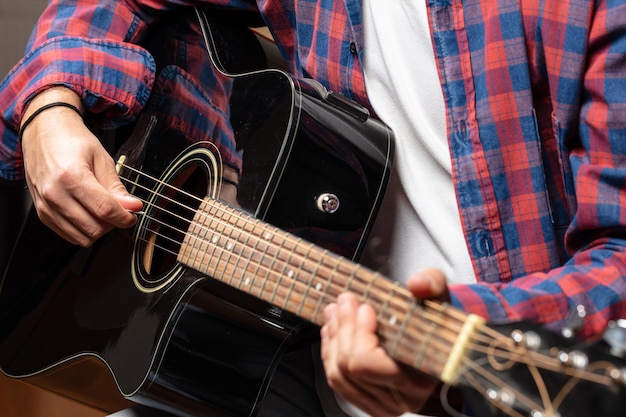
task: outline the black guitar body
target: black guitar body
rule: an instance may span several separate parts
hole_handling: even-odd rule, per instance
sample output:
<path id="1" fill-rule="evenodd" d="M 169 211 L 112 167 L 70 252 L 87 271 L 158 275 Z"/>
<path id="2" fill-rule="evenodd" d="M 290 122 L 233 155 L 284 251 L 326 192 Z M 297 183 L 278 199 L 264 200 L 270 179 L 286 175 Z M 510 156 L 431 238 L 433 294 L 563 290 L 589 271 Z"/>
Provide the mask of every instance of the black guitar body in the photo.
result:
<path id="1" fill-rule="evenodd" d="M 284 354 L 295 347 L 309 344 L 318 333 L 312 324 L 258 299 L 181 266 L 175 256 L 191 218 L 188 208 L 205 196 L 219 193 L 220 158 L 208 144 L 189 145 L 193 140 L 148 108 L 120 153 L 128 157 L 120 173 L 130 191 L 145 201 L 144 211 L 133 230 L 115 230 L 99 240 L 92 248 L 84 249 L 69 245 L 40 223 L 34 210 L 29 214 L 14 249 L 0 288 L 0 368 L 5 374 L 102 408 L 123 407 L 128 399 L 185 416 L 254 416 L 272 379 L 272 375 Z M 236 141 L 243 154 L 243 170 L 236 204 L 270 223 L 354 259 L 358 257 L 380 201 L 389 174 L 392 151 L 391 131 L 357 107 L 278 70 L 263 70 L 223 77 L 233 85 L 228 112 Z M 165 68 L 184 83 L 177 68 Z M 164 105 L 157 88 L 152 101 Z M 263 106 L 255 112 L 250 110 L 254 104 Z"/>

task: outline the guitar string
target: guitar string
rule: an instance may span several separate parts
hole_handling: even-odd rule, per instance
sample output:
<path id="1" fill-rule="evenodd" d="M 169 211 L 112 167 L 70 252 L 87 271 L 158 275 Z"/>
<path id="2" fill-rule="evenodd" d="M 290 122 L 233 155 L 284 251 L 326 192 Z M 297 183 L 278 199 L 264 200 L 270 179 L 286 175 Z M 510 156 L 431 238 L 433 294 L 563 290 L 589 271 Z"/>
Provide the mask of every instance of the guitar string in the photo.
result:
<path id="1" fill-rule="evenodd" d="M 221 249 L 220 247 L 219 249 Z"/>
<path id="2" fill-rule="evenodd" d="M 512 351 L 502 352 L 498 355 L 493 352 L 489 352 L 482 361 L 487 360 L 496 369 L 492 361 L 498 356 L 505 358 L 510 357 L 516 363 L 521 362 L 527 366 L 536 387 L 547 416 L 557 416 L 555 412 L 565 400 L 568 395 L 572 393 L 575 386 L 583 379 L 603 385 L 612 386 L 613 378 L 609 375 L 610 371 L 616 369 L 614 365 L 608 361 L 598 361 L 588 365 L 582 376 L 579 369 L 563 367 L 555 368 L 553 359 L 549 364 L 541 363 L 545 355 L 537 355 L 536 352 L 528 351 L 531 355 L 521 354 L 519 350 L 525 351 L 524 347 L 519 346 Z M 549 393 L 539 369 L 546 369 L 566 374 L 570 377 L 553 399 L 549 399 Z M 473 368 L 496 386 L 508 385 L 492 373 L 484 371 L 476 361 L 463 361 Z M 521 392 L 517 391 L 516 401 L 520 401 L 532 410 L 532 406 L 538 409 L 535 403 Z M 467 375 L 461 372 L 467 382 L 476 388 L 485 386 L 477 382 L 471 374 Z M 506 412 L 511 407 L 504 409 L 498 403 L 492 401 L 494 405 Z M 605 371 L 605 376 L 594 371 Z M 492 351 L 499 348 L 496 346 L 491 346 Z M 501 369 L 509 368 L 504 365 Z M 538 361 L 532 361 L 534 357 Z M 494 331 L 488 327 L 487 330 Z"/>
<path id="3" fill-rule="evenodd" d="M 526 359 L 524 363 L 528 366 L 528 370 L 534 382 L 541 401 L 543 405 L 544 415 L 549 416 L 557 416 L 556 410 L 558 410 L 565 397 L 571 393 L 580 379 L 575 377 L 570 378 L 553 399 L 549 399 L 549 392 L 544 380 L 540 373 L 538 363 L 529 363 Z M 530 410 L 541 408 L 536 403 L 522 392 L 516 390 L 515 400 L 525 405 Z M 472 362 L 471 365 L 477 372 L 487 379 L 491 376 L 495 376 L 491 373 L 482 373 L 482 367 L 476 362 Z M 497 401 L 493 401 L 488 397 L 493 404 L 502 410 L 510 414 L 510 406 Z M 479 383 L 470 373 L 469 378 L 465 375 L 467 382 L 475 387 L 480 387 L 484 385 Z M 496 386 L 502 386 L 500 379 L 490 381 Z M 596 364 L 598 369 L 603 368 L 611 364 Z M 485 360 L 491 361 L 492 357 L 486 356 Z"/>
<path id="4" fill-rule="evenodd" d="M 512 417 L 525 417 L 523 414 L 501 402 L 491 398 L 489 396 L 485 396 L 487 401 L 508 415 Z M 464 375 L 465 379 L 470 387 L 474 388 L 476 391 L 480 392 L 484 385 L 484 383 L 482 383 L 470 373 L 468 375 Z M 477 371 L 480 372 L 482 367 L 478 366 Z M 534 403 L 531 409 L 539 409 L 539 407 L 534 407 Z M 525 404 L 527 406 L 529 405 Z"/>
<path id="5" fill-rule="evenodd" d="M 556 416 L 555 412 L 565 397 L 571 392 L 578 380 L 574 378 L 570 379 L 552 401 L 550 400 L 549 393 L 536 364 L 529 364 L 526 360 L 525 362 L 528 366 L 529 372 L 535 383 L 539 397 L 543 406 L 541 406 L 522 392 L 514 389 L 510 390 L 515 392 L 513 400 L 526 406 L 528 410 L 537 410 L 544 409 L 544 416 Z M 480 362 L 491 361 L 491 357 L 487 356 L 480 361 L 464 360 L 465 369 L 473 369 L 477 375 L 479 375 L 496 387 L 505 387 L 510 385 L 494 374 L 486 370 Z M 486 395 L 486 399 L 499 409 L 511 416 L 516 415 L 523 416 L 510 407 L 510 400 L 498 401 L 496 396 L 496 398 Z M 461 369 L 460 373 L 468 384 L 479 392 L 484 388 L 485 384 L 477 380 L 474 374 L 464 372 Z"/>
<path id="6" fill-rule="evenodd" d="M 169 197 L 165 196 L 162 197 L 174 203 L 178 204 L 179 203 L 175 200 Z M 138 186 L 147 189 L 147 187 L 137 183 L 134 184 Z M 182 234 L 186 233 L 185 232 L 178 229 L 174 229 L 177 231 L 181 233 Z M 170 212 L 170 215 L 181 217 L 176 214 Z M 303 286 L 301 285 L 306 285 L 303 283 L 298 281 L 297 284 Z M 156 218 L 149 216 L 152 220 L 158 221 Z M 454 340 L 445 340 L 448 342 L 452 342 Z M 217 250 L 223 250 L 220 246 Z M 168 251 L 174 255 L 176 255 L 176 254 L 170 251 Z M 274 273 L 274 271 L 270 270 L 268 271 Z M 167 237 L 168 239 L 172 240 L 171 238 Z M 167 226 L 170 227 L 171 229 L 171 226 Z"/>
<path id="7" fill-rule="evenodd" d="M 174 203 L 179 204 L 179 202 L 172 199 L 166 196 L 162 197 L 165 198 L 170 201 Z M 133 183 L 136 185 L 143 188 L 148 189 L 148 188 L 142 185 L 143 184 Z M 453 339 L 445 339 L 445 342 L 449 343 L 453 343 Z M 300 286 L 304 285 L 303 283 L 299 282 L 296 283 Z M 170 185 L 169 184 L 165 184 L 161 182 L 161 184 L 170 187 Z M 178 231 L 183 234 L 184 234 L 184 232 L 179 230 Z M 153 181 L 157 181 L 158 180 L 152 179 Z M 444 324 L 448 325 L 449 324 L 444 322 Z M 224 250 L 221 248 L 219 248 L 219 250 Z M 130 183 L 130 179 L 126 179 L 129 181 Z M 458 329 L 454 330 L 458 332 Z M 140 174 L 145 175 L 145 174 L 140 173 Z M 171 215 L 175 215 L 177 214 L 173 214 Z M 155 220 L 157 219 L 151 218 Z M 132 169 L 131 167 L 128 168 Z M 183 192 L 185 191 L 180 191 Z M 269 271 L 272 272 L 274 271 Z"/>
<path id="8" fill-rule="evenodd" d="M 175 200 L 170 197 L 164 195 L 160 195 L 161 197 L 190 211 L 195 213 L 195 209 L 186 206 L 182 206 L 179 202 Z M 176 213 L 161 209 L 162 212 L 179 218 L 180 220 L 188 221 L 188 219 L 183 217 Z M 161 181 L 151 177 L 144 174 L 139 171 L 134 170 L 150 179 L 161 184 L 175 189 L 175 188 Z M 183 235 L 187 232 L 170 226 L 171 225 L 163 224 L 173 230 Z M 176 190 L 192 198 L 202 201 L 202 200 L 195 196 L 190 194 L 183 190 Z M 129 180 L 131 179 L 125 179 L 127 180 L 135 185 L 143 188 L 146 190 L 151 191 L 145 186 Z M 252 234 L 249 236 L 256 239 L 260 239 L 259 237 Z M 154 221 L 160 221 L 153 217 L 149 216 L 150 219 Z M 232 227 L 230 223 L 220 223 L 227 226 Z M 240 216 L 239 219 L 249 222 L 248 220 Z M 280 250 L 280 248 L 276 246 L 272 248 Z M 176 253 L 169 251 L 171 254 L 176 255 Z M 192 236 L 196 239 L 200 239 L 196 236 Z M 133 170 L 135 169 L 131 167 L 126 167 Z M 259 220 L 252 218 L 255 222 Z M 217 221 L 221 222 L 221 218 Z M 215 207 L 219 210 L 221 208 Z M 173 239 L 167 238 L 171 241 Z M 213 228 L 211 231 L 215 231 Z M 151 230 L 156 233 L 158 232 Z"/>
<path id="9" fill-rule="evenodd" d="M 495 335 L 490 335 L 491 338 L 502 338 L 502 340 L 506 341 L 510 340 L 504 336 L 500 334 L 500 333 L 496 332 Z M 449 323 L 440 321 L 438 324 L 443 325 L 441 324 L 448 326 L 448 324 Z M 553 360 L 552 363 L 558 364 L 559 363 Z M 303 285 L 305 285 L 300 282 L 298 282 L 298 284 Z M 466 317 L 464 316 L 460 318 L 462 320 Z M 445 341 L 452 342 L 452 340 L 451 340 L 447 340 Z M 165 185 L 169 186 L 169 183 Z M 195 198 L 197 197 L 193 196 L 191 196 Z M 183 233 L 184 234 L 185 233 L 181 231 L 181 233 Z M 222 250 L 221 248 L 218 249 Z M 178 203 L 175 201 L 174 201 L 174 202 Z M 489 329 L 488 326 L 487 329 Z"/>
<path id="10" fill-rule="evenodd" d="M 161 185 L 169 187 L 190 197 L 198 200 L 199 202 L 203 200 L 183 190 L 177 189 L 169 184 L 163 182 L 157 179 L 147 175 L 129 166 L 126 166 L 127 168 L 136 172 L 141 175 L 143 175 L 153 181 Z M 177 204 L 181 204 L 179 202 L 171 198 L 166 196 L 161 196 L 171 202 Z M 147 190 L 150 191 L 148 188 L 140 184 L 135 183 L 135 185 L 142 187 Z M 196 210 L 189 207 L 183 207 L 191 211 Z M 177 231 L 184 235 L 186 231 L 178 230 Z M 189 219 L 185 219 L 177 215 L 177 216 L 185 221 Z M 466 317 L 460 317 L 461 322 Z M 251 235 L 255 238 L 259 238 L 253 235 Z M 155 221 L 157 219 L 151 218 Z M 231 225 L 227 223 L 228 227 Z M 217 209 L 219 210 L 219 206 Z M 170 213 L 174 215 L 176 214 Z M 221 248 L 218 249 L 222 250 Z"/>
<path id="11" fill-rule="evenodd" d="M 176 216 L 181 219 L 187 221 L 188 219 L 182 217 L 178 214 L 162 210 L 163 211 L 171 215 Z M 179 202 L 167 196 L 162 196 L 171 202 L 176 204 L 180 204 Z M 183 235 L 187 232 L 179 229 L 173 229 Z M 178 190 L 188 195 L 193 198 L 198 198 L 187 193 L 182 190 Z M 140 184 L 135 183 L 135 185 L 148 189 L 148 188 Z M 196 210 L 189 207 L 183 207 L 191 211 Z M 149 217 L 153 220 L 157 221 L 157 219 L 153 217 Z M 230 227 L 232 225 L 226 222 L 226 225 Z M 258 239 L 258 237 L 254 235 L 250 235 L 255 238 Z M 170 251 L 168 251 L 174 255 L 177 253 Z M 158 181 L 155 178 L 150 178 L 154 181 Z M 172 228 L 172 227 L 166 224 L 166 226 Z M 171 237 L 167 239 L 172 240 Z M 254 221 L 258 221 L 255 218 Z M 243 220 L 247 220 L 242 218 L 241 218 Z M 168 184 L 164 184 L 168 186 Z M 128 168 L 132 169 L 131 167 Z M 196 238 L 198 237 L 193 237 Z M 175 242 L 178 243 L 180 242 Z"/>
<path id="12" fill-rule="evenodd" d="M 220 249 L 221 249 L 221 248 L 220 247 Z"/>
<path id="13" fill-rule="evenodd" d="M 186 194 L 196 199 L 200 200 L 202 200 L 197 197 L 190 194 L 183 190 L 177 189 L 168 184 L 164 183 L 159 180 L 157 180 L 138 171 L 136 171 L 143 175 L 152 179 L 151 180 L 158 182 L 165 185 L 166 186 L 174 189 L 178 191 Z M 505 336 L 501 335 L 500 333 L 496 332 L 496 337 L 505 341 L 510 340 Z M 166 196 L 161 196 L 173 202 L 174 203 L 179 204 L 178 202 Z M 446 342 L 452 343 L 453 341 L 454 340 L 446 339 L 442 339 Z M 183 205 L 183 208 L 190 209 L 188 210 L 194 211 L 194 209 Z M 148 189 L 148 188 L 140 184 L 135 183 L 135 185 Z M 296 284 L 301 285 L 305 285 L 305 284 L 297 280 Z M 443 322 L 444 325 L 448 325 L 448 323 L 441 321 L 439 322 L 440 326 Z M 183 231 L 177 230 L 184 235 L 186 233 Z M 126 167 L 132 170 L 134 170 L 134 168 L 130 167 Z M 269 270 L 270 274 L 271 272 L 275 273 L 277 272 Z M 224 250 L 220 247 L 218 247 L 219 250 Z M 220 210 L 220 208 L 216 206 L 216 209 Z M 231 215 L 235 212 L 231 212 L 229 214 Z M 489 337 L 493 338 L 493 334 Z M 177 215 L 178 214 L 172 213 L 173 215 Z M 188 221 L 186 218 L 183 220 Z M 171 254 L 175 255 L 177 254 L 173 253 Z M 231 224 L 226 223 L 229 225 Z"/>

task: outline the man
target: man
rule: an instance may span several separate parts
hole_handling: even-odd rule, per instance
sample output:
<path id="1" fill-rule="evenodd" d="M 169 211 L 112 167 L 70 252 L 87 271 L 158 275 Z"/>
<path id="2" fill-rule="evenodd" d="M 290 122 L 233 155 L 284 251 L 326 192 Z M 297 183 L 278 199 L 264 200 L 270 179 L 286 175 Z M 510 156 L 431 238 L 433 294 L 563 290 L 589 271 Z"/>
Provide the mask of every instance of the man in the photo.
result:
<path id="1" fill-rule="evenodd" d="M 295 75 L 314 78 L 330 89 L 364 104 L 393 129 L 397 142 L 396 171 L 363 262 L 408 285 L 416 297 L 450 299 L 453 305 L 491 321 L 526 320 L 558 330 L 568 325 L 567 318 L 579 304 L 587 312 L 576 336 L 588 339 L 597 337 L 611 320 L 626 316 L 626 243 L 623 239 L 626 167 L 625 153 L 626 23 L 620 18 L 626 10 L 626 1 L 503 1 L 347 1 L 136 1 L 52 1 L 35 31 L 25 57 L 0 87 L 3 122 L 1 175 L 17 181 L 25 175 L 41 220 L 69 241 L 86 247 L 113 227 L 131 227 L 142 203 L 127 194 L 118 180 L 110 158 L 80 119 L 85 111 L 119 123 L 139 114 L 152 88 L 154 64 L 148 52 L 137 46 L 153 25 L 177 7 L 211 4 L 260 11 Z M 322 355 L 330 386 L 349 401 L 339 400 L 345 412 L 357 413 L 348 402 L 375 416 L 420 410 L 436 383 L 406 372 L 378 348 L 374 312 L 347 293 L 327 309 L 328 324 L 322 329 Z M 61 102 L 76 107 L 53 106 L 32 117 L 43 105 Z M 23 133 L 19 143 L 16 134 L 21 125 Z"/>

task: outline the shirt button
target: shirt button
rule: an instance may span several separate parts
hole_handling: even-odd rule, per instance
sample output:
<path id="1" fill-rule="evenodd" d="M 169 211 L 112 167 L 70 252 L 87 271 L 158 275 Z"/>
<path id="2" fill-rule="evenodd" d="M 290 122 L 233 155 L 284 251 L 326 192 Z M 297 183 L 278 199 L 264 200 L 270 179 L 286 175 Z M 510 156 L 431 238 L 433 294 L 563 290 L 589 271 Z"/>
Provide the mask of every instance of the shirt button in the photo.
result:
<path id="1" fill-rule="evenodd" d="M 358 52 L 357 47 L 355 42 L 351 42 L 350 45 L 350 53 L 355 56 L 359 53 Z"/>

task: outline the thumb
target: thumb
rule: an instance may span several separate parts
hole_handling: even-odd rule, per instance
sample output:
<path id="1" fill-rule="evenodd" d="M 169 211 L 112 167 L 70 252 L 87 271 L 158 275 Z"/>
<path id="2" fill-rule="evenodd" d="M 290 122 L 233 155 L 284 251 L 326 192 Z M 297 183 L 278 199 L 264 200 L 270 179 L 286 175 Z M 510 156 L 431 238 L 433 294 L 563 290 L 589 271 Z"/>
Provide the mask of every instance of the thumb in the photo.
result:
<path id="1" fill-rule="evenodd" d="M 120 204 L 125 210 L 132 212 L 140 211 L 143 205 L 140 199 L 130 194 L 126 189 L 119 179 L 115 179 L 109 186 L 109 190 L 113 196 Z"/>
<path id="2" fill-rule="evenodd" d="M 450 296 L 445 275 L 440 269 L 426 269 L 410 277 L 407 283 L 407 287 L 416 298 L 421 299 L 436 299 L 442 301 L 450 301 Z"/>
<path id="3" fill-rule="evenodd" d="M 140 211 L 143 205 L 141 200 L 131 195 L 122 183 L 115 167 L 115 163 L 103 147 L 97 146 L 93 152 L 93 173 L 98 181 L 126 211 Z"/>

